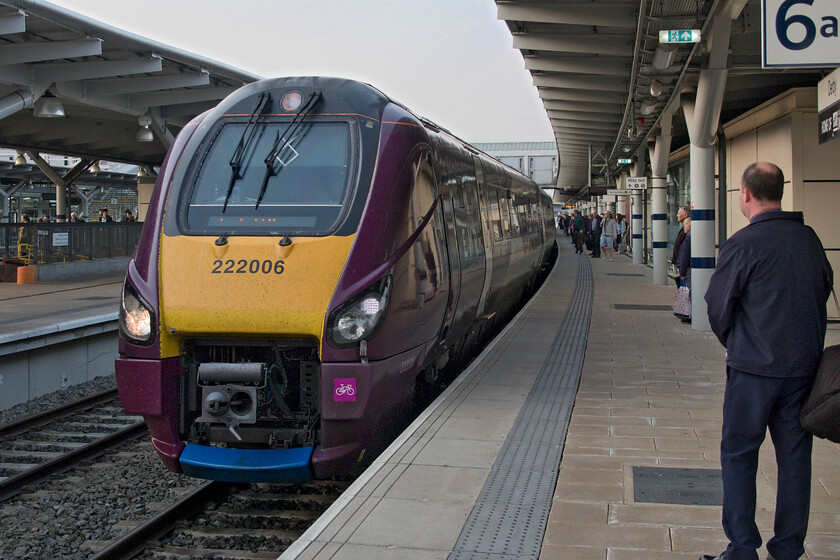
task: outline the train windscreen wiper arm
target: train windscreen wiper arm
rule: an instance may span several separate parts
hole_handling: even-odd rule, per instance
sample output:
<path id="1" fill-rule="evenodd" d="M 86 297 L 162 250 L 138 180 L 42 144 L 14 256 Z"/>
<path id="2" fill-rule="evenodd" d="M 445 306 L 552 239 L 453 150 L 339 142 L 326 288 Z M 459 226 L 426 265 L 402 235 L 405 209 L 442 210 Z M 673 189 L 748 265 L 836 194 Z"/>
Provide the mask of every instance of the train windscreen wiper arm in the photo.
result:
<path id="1" fill-rule="evenodd" d="M 255 135 L 257 128 L 256 124 L 270 98 L 270 93 L 266 92 L 262 92 L 258 98 L 257 105 L 248 120 L 235 150 L 229 163 L 232 170 L 227 192 L 224 201 L 222 212 L 224 213 L 227 206 L 235 184 L 237 180 L 242 179 L 240 172 L 242 164 L 242 159 L 247 149 L 250 145 Z"/>
<path id="2" fill-rule="evenodd" d="M 275 168 L 275 161 L 285 148 L 289 145 L 294 134 L 302 123 L 304 118 L 313 110 L 315 106 L 322 96 L 320 91 L 313 91 L 309 96 L 303 108 L 290 123 L 282 135 L 278 134 L 276 139 L 268 155 L 263 162 L 266 164 L 266 170 L 255 206 L 255 210 L 258 208 L 265 193 L 270 178 L 277 175 L 284 164 L 282 160 L 279 166 Z"/>

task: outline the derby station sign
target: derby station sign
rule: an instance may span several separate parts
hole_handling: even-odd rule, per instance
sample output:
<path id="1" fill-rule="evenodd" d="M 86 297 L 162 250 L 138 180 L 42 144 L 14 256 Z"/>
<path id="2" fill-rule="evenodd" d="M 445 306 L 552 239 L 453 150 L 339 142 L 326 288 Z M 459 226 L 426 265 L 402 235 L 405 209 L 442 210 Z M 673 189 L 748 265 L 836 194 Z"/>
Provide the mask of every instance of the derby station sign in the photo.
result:
<path id="1" fill-rule="evenodd" d="M 818 87 L 819 134 L 819 143 L 821 144 L 840 137 L 840 93 L 838 93 L 838 81 L 840 81 L 840 69 L 838 69 L 819 82 Z"/>
<path id="2" fill-rule="evenodd" d="M 840 34 L 838 30 L 838 20 L 840 20 L 840 0 L 762 0 L 762 67 L 833 67 L 840 66 Z"/>

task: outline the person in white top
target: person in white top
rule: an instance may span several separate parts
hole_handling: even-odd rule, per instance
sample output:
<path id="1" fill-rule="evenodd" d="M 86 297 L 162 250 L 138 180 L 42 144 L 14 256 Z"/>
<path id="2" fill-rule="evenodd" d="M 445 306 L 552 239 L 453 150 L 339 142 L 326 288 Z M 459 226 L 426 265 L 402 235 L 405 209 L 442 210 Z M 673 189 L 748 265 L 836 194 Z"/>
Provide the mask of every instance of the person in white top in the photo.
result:
<path id="1" fill-rule="evenodd" d="M 614 252 L 614 240 L 617 234 L 617 224 L 610 211 L 606 211 L 602 227 L 602 232 L 600 244 L 604 254 L 603 258 L 608 257 L 609 261 L 612 261 L 612 256 Z"/>

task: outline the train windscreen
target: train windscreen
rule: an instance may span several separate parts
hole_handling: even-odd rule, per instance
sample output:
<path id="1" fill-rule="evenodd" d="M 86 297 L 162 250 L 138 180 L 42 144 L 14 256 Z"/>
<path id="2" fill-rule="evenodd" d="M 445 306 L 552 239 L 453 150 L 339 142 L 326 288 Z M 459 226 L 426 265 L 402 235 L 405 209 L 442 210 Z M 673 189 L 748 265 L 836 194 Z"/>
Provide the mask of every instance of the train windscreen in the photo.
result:
<path id="1" fill-rule="evenodd" d="M 353 136 L 349 122 L 307 122 L 300 124 L 285 122 L 260 122 L 253 125 L 242 122 L 231 122 L 221 126 L 208 147 L 200 153 L 201 161 L 196 165 L 185 213 L 185 226 L 190 233 L 207 234 L 219 233 L 317 235 L 328 235 L 340 222 L 347 199 L 350 194 L 353 171 Z"/>

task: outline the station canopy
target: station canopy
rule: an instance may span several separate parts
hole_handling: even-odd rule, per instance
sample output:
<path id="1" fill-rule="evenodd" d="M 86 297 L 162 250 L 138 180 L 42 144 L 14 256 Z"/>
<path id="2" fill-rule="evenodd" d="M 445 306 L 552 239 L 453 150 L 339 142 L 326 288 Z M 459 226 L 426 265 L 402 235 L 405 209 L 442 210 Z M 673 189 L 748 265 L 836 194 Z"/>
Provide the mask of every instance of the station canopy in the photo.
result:
<path id="1" fill-rule="evenodd" d="M 619 169 L 618 159 L 633 158 L 651 133 L 655 133 L 663 110 L 672 103 L 679 104 L 679 93 L 686 87 L 696 86 L 701 68 L 706 60 L 703 42 L 659 47 L 660 30 L 709 30 L 714 18 L 741 11 L 731 26 L 727 79 L 720 120 L 722 124 L 793 87 L 814 87 L 825 73 L 817 69 L 761 69 L 761 0 L 566 0 L 560 1 L 496 0 L 499 19 L 505 20 L 513 36 L 513 46 L 521 51 L 555 132 L 560 163 L 557 185 L 583 195 L 582 187 L 589 184 L 590 147 L 592 151 L 594 185 Z M 680 115 L 673 118 L 673 148 L 689 144 L 685 119 Z"/>
<path id="2" fill-rule="evenodd" d="M 118 29 L 41 0 L 0 0 L 0 147 L 151 166 L 160 165 L 176 133 L 195 116 L 214 106 L 223 98 L 243 85 L 258 80 L 260 76 Z M 65 112 L 63 118 L 44 118 L 35 115 L 54 112 L 56 100 Z M 139 141 L 137 133 L 145 133 L 148 140 L 150 131 L 154 132 L 150 141 Z"/>

